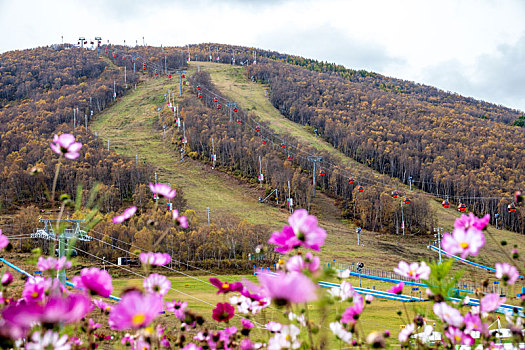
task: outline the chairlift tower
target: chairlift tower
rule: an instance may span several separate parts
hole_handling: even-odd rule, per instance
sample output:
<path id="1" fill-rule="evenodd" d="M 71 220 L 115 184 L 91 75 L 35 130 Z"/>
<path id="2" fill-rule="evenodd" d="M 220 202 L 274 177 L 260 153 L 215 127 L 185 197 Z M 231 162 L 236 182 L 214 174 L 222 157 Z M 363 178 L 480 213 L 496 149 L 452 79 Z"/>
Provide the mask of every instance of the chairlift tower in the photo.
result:
<path id="1" fill-rule="evenodd" d="M 80 43 L 80 47 L 83 48 L 84 46 L 84 41 L 86 40 L 85 37 L 79 37 L 79 39 L 78 39 Z"/>
<path id="2" fill-rule="evenodd" d="M 180 82 L 179 93 L 179 97 L 183 96 L 182 95 L 182 78 L 183 80 L 182 76 L 187 73 L 186 72 L 185 70 L 177 70 L 176 73 L 179 74 L 179 79 L 180 77 L 179 84 Z"/>
<path id="3" fill-rule="evenodd" d="M 319 156 L 309 156 L 307 157 L 308 161 L 313 162 L 313 197 L 315 197 L 316 185 L 317 166 L 317 163 L 322 161 L 323 158 Z"/>
<path id="4" fill-rule="evenodd" d="M 231 101 L 228 101 L 226 104 L 226 106 L 230 108 L 230 114 L 229 112 L 230 120 L 231 121 L 233 120 L 233 116 L 234 108 L 236 111 L 237 106 L 235 102 Z"/>
<path id="5" fill-rule="evenodd" d="M 90 242 L 93 238 L 80 228 L 80 223 L 85 221 L 84 220 L 62 219 L 39 219 L 39 221 L 44 223 L 44 228 L 40 228 L 34 233 L 30 233 L 30 238 L 38 239 L 57 240 L 58 242 L 58 254 L 59 258 L 65 256 L 65 250 L 66 242 L 69 246 L 71 239 L 74 245 L 75 240 Z M 61 283 L 64 284 L 66 279 L 65 269 L 58 271 L 58 277 Z M 56 225 L 53 224 L 57 223 L 59 228 L 62 222 L 70 226 L 57 234 L 55 231 Z"/>
<path id="6" fill-rule="evenodd" d="M 96 38 L 95 36 L 95 40 L 97 43 L 97 57 L 99 57 L 99 51 L 102 40 L 102 38 L 97 36 Z"/>

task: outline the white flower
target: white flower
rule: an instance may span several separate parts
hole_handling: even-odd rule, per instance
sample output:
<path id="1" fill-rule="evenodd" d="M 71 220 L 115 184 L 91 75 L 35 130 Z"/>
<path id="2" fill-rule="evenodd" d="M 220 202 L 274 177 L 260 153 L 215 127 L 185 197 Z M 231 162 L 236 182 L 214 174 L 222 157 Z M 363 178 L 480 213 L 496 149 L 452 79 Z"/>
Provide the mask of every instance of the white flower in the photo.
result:
<path id="1" fill-rule="evenodd" d="M 410 336 L 414 332 L 415 328 L 415 325 L 412 323 L 407 325 L 399 332 L 398 339 L 401 343 L 403 343 L 407 342 Z"/>
<path id="2" fill-rule="evenodd" d="M 334 322 L 330 323 L 330 328 L 336 337 L 340 339 L 346 343 L 350 343 L 352 338 L 352 333 L 345 330 L 342 324 L 338 322 Z"/>
<path id="3" fill-rule="evenodd" d="M 283 325 L 277 322 L 271 321 L 264 326 L 271 332 L 276 332 L 274 333 L 280 332 L 283 327 Z"/>
<path id="4" fill-rule="evenodd" d="M 31 338 L 32 342 L 26 345 L 26 350 L 40 350 L 44 349 L 65 350 L 71 350 L 71 345 L 67 343 L 68 336 L 63 334 L 61 338 L 58 333 L 48 330 L 42 337 L 40 331 L 36 331 Z"/>
<path id="5" fill-rule="evenodd" d="M 171 287 L 171 282 L 164 276 L 159 274 L 153 273 L 155 274 L 150 274 L 147 278 L 143 280 L 143 286 L 148 292 L 162 296 L 166 295 Z"/>
<path id="6" fill-rule="evenodd" d="M 254 301 L 247 297 L 241 295 L 239 296 L 234 296 L 230 297 L 230 304 L 236 305 L 239 313 L 244 314 L 257 314 L 263 309 L 270 305 L 270 301 L 268 298 L 264 298 L 258 301 Z"/>
<path id="7" fill-rule="evenodd" d="M 340 285 L 340 287 L 335 287 L 331 288 L 328 292 L 336 299 L 339 299 L 343 301 L 347 300 L 353 297 L 355 293 L 355 292 L 351 284 L 345 281 L 343 281 Z"/>
<path id="8" fill-rule="evenodd" d="M 291 311 L 288 315 L 289 320 L 292 321 L 297 320 L 297 321 L 302 327 L 306 326 L 305 314 L 300 314 L 302 315 L 298 316 L 292 312 Z"/>
<path id="9" fill-rule="evenodd" d="M 269 340 L 268 347 L 269 350 L 279 350 L 284 348 L 287 349 L 296 349 L 300 347 L 301 343 L 297 340 L 297 336 L 300 332 L 299 328 L 293 325 L 283 325 L 280 333 L 277 333 Z"/>
<path id="10" fill-rule="evenodd" d="M 346 279 L 344 278 L 349 278 L 350 274 L 350 270 L 348 269 L 344 270 L 338 270 L 337 272 L 337 276 L 340 278 Z"/>

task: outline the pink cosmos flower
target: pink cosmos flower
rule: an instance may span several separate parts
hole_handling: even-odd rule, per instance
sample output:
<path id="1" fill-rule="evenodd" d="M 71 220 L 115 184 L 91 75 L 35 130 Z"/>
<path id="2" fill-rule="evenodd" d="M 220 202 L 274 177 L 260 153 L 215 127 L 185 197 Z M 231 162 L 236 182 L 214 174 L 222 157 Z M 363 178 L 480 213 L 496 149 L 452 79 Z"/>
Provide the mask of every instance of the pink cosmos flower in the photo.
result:
<path id="1" fill-rule="evenodd" d="M 44 300 L 46 290 L 48 286 L 47 282 L 43 281 L 42 283 L 30 283 L 26 282 L 24 289 L 22 293 L 22 297 L 29 303 L 36 303 L 40 302 Z"/>
<path id="2" fill-rule="evenodd" d="M 497 293 L 491 293 L 486 295 L 480 300 L 480 311 L 483 312 L 490 312 L 494 311 L 507 300 L 506 299 L 505 297 L 501 298 L 499 296 Z"/>
<path id="3" fill-rule="evenodd" d="M 241 282 L 227 283 L 229 282 L 221 282 L 219 279 L 215 278 L 210 278 L 209 280 L 211 284 L 218 288 L 217 294 L 223 293 L 234 292 L 241 292 L 244 288 Z"/>
<path id="4" fill-rule="evenodd" d="M 249 320 L 245 318 L 242 318 L 241 320 L 241 324 L 243 328 L 248 329 L 250 329 L 254 327 L 254 324 Z"/>
<path id="5" fill-rule="evenodd" d="M 266 295 L 276 302 L 277 305 L 284 305 L 290 303 L 301 303 L 315 300 L 317 299 L 316 290 L 316 285 L 307 277 L 300 273 L 294 272 L 288 273 L 286 274 L 281 272 L 276 275 L 264 273 L 257 275 L 260 284 L 264 287 Z"/>
<path id="6" fill-rule="evenodd" d="M 302 246 L 318 251 L 324 243 L 326 236 L 326 231 L 318 226 L 317 225 L 317 217 L 309 215 L 305 209 L 298 209 L 288 219 L 290 226 L 284 225 L 282 231 L 278 232 L 274 232 L 268 242 L 277 245 L 275 251 L 285 254 L 297 247 Z"/>
<path id="7" fill-rule="evenodd" d="M 0 228 L 0 249 L 3 249 L 8 246 L 9 242 L 9 240 L 6 236 L 2 234 L 2 230 Z"/>
<path id="8" fill-rule="evenodd" d="M 387 292 L 395 294 L 401 294 L 403 290 L 404 286 L 404 282 L 400 282 L 400 283 L 387 290 Z"/>
<path id="9" fill-rule="evenodd" d="M 153 294 L 158 294 L 156 295 L 162 296 L 166 295 L 171 287 L 171 283 L 164 275 L 156 274 L 158 273 L 153 273 L 143 280 L 143 286 L 145 290 Z"/>
<path id="10" fill-rule="evenodd" d="M 495 274 L 498 279 L 503 279 L 507 284 L 511 285 L 515 283 L 518 279 L 519 278 L 519 274 L 515 266 L 511 265 L 507 263 L 496 263 L 495 266 L 496 270 L 496 274 Z"/>
<path id="11" fill-rule="evenodd" d="M 4 286 L 7 286 L 12 283 L 13 279 L 13 278 L 12 274 L 8 271 L 6 271 L 2 276 L 1 280 L 1 284 Z"/>
<path id="12" fill-rule="evenodd" d="M 455 220 L 454 229 L 457 230 L 467 231 L 472 229 L 480 231 L 486 227 L 490 220 L 490 215 L 488 214 L 481 218 L 477 218 L 473 213 L 469 213 L 469 215 L 462 214 L 461 217 Z"/>
<path id="13" fill-rule="evenodd" d="M 65 297 L 51 297 L 44 308 L 40 319 L 42 323 L 54 324 L 55 323 L 63 323 L 67 324 L 77 322 L 87 315 L 92 310 L 92 306 L 89 297 L 83 294 L 75 293 Z"/>
<path id="14" fill-rule="evenodd" d="M 434 304 L 433 309 L 434 313 L 444 322 L 455 327 L 460 327 L 463 323 L 463 317 L 458 309 L 451 306 L 444 302 Z"/>
<path id="15" fill-rule="evenodd" d="M 452 235 L 448 233 L 445 233 L 442 240 L 442 247 L 444 251 L 452 255 L 460 254 L 461 258 L 465 259 L 468 255 L 477 256 L 479 251 L 485 244 L 485 239 L 484 235 L 480 230 L 471 228 L 467 231 L 456 229 L 454 230 Z"/>
<path id="16" fill-rule="evenodd" d="M 121 340 L 121 344 L 126 346 L 130 346 L 134 344 L 134 338 L 130 335 L 127 333 Z"/>
<path id="17" fill-rule="evenodd" d="M 334 322 L 330 323 L 330 328 L 336 337 L 341 340 L 348 344 L 351 343 L 352 337 L 352 333 L 346 330 L 343 325 L 339 322 Z"/>
<path id="18" fill-rule="evenodd" d="M 401 343 L 406 343 L 411 335 L 412 335 L 415 329 L 415 325 L 412 323 L 407 325 L 399 332 L 398 338 Z"/>
<path id="19" fill-rule="evenodd" d="M 341 317 L 341 321 L 340 322 L 344 324 L 354 324 L 358 319 L 364 308 L 363 301 L 362 297 L 358 294 L 356 293 L 353 299 L 353 305 L 348 307 L 343 313 Z"/>
<path id="20" fill-rule="evenodd" d="M 373 295 L 367 294 L 365 296 L 365 300 L 367 304 L 369 304 L 373 301 L 374 297 Z"/>
<path id="21" fill-rule="evenodd" d="M 73 277 L 73 282 L 77 288 L 84 289 L 88 290 L 92 295 L 99 295 L 103 297 L 109 297 L 113 289 L 111 276 L 105 270 L 101 270 L 95 267 L 91 268 L 85 268 L 81 271 L 81 275 Z"/>
<path id="22" fill-rule="evenodd" d="M 90 318 L 88 322 L 89 328 L 93 330 L 95 330 L 103 325 L 99 324 L 101 323 L 97 323 Z"/>
<path id="23" fill-rule="evenodd" d="M 354 297 L 354 295 L 357 295 L 353 287 L 350 282 L 343 281 L 340 285 L 339 287 L 335 287 L 331 288 L 328 292 L 330 294 L 336 299 L 343 301 L 345 301 L 349 299 Z"/>
<path id="24" fill-rule="evenodd" d="M 266 329 L 273 333 L 279 332 L 282 330 L 283 326 L 282 324 L 274 321 L 270 321 L 265 325 Z"/>
<path id="25" fill-rule="evenodd" d="M 150 253 L 140 253 L 139 258 L 142 264 L 147 265 L 151 265 L 162 266 L 167 264 L 170 263 L 171 259 L 170 255 L 166 253 L 154 253 L 148 252 Z"/>
<path id="26" fill-rule="evenodd" d="M 448 327 L 446 331 L 445 329 L 444 335 L 455 345 L 459 344 L 464 345 L 473 345 L 475 341 L 474 340 L 470 335 L 464 332 L 457 328 L 452 326 L 453 327 Z"/>
<path id="27" fill-rule="evenodd" d="M 113 223 L 121 223 L 129 219 L 134 215 L 137 210 L 137 206 L 133 206 L 128 208 L 120 215 L 116 216 L 112 218 Z"/>
<path id="28" fill-rule="evenodd" d="M 217 305 L 215 309 L 213 309 L 212 314 L 212 318 L 218 322 L 226 322 L 230 320 L 234 315 L 235 314 L 235 310 L 233 306 L 232 306 L 228 303 L 217 303 Z"/>
<path id="29" fill-rule="evenodd" d="M 102 311 L 105 312 L 109 312 L 111 309 L 111 305 L 107 303 L 100 299 L 94 299 L 93 302 L 94 305 Z"/>
<path id="30" fill-rule="evenodd" d="M 182 322 L 185 318 L 185 310 L 187 307 L 188 303 L 186 302 L 177 301 L 173 300 L 172 302 L 167 302 L 166 305 L 166 310 L 170 312 L 173 312 L 178 319 Z"/>
<path id="31" fill-rule="evenodd" d="M 172 212 L 172 216 L 173 220 L 175 220 L 177 225 L 183 228 L 188 228 L 188 224 L 187 217 L 185 216 L 179 216 L 179 213 L 177 209 L 174 209 Z"/>
<path id="32" fill-rule="evenodd" d="M 63 134 L 59 136 L 55 134 L 53 140 L 53 141 L 50 145 L 51 148 L 55 153 L 63 155 L 67 158 L 72 160 L 78 158 L 80 154 L 77 152 L 81 149 L 82 145 L 80 142 L 75 142 L 75 136 L 71 134 Z"/>
<path id="33" fill-rule="evenodd" d="M 263 344 L 261 343 L 254 343 L 248 338 L 243 338 L 241 341 L 240 345 L 240 349 L 243 350 L 254 350 L 259 349 L 263 347 Z"/>
<path id="34" fill-rule="evenodd" d="M 483 327 L 483 324 L 479 316 L 473 314 L 469 312 L 465 316 L 463 320 L 463 321 L 465 325 L 465 331 L 466 333 L 470 333 L 472 331 L 481 331 Z"/>
<path id="35" fill-rule="evenodd" d="M 57 259 L 53 257 L 47 257 L 40 256 L 37 263 L 37 268 L 38 268 L 43 271 L 52 270 L 61 270 L 65 268 L 70 268 L 72 265 L 71 261 L 67 261 L 67 257 L 62 257 L 58 259 Z"/>
<path id="36" fill-rule="evenodd" d="M 50 330 L 43 334 L 39 331 L 34 332 L 31 338 L 31 342 L 26 344 L 25 349 L 30 350 L 52 349 L 57 350 L 67 350 L 71 349 L 71 345 L 67 341 L 69 337 L 65 334 L 61 336 L 57 332 Z"/>
<path id="37" fill-rule="evenodd" d="M 158 195 L 159 195 L 168 199 L 173 199 L 176 195 L 176 190 L 171 188 L 169 185 L 160 183 L 155 184 L 151 183 L 149 183 L 150 190 Z"/>
<path id="38" fill-rule="evenodd" d="M 320 261 L 319 257 L 315 256 L 310 252 L 306 252 L 304 261 L 302 255 L 297 255 L 290 258 L 286 264 L 286 267 L 289 272 L 302 272 L 305 268 L 312 272 L 316 272 L 320 266 Z"/>
<path id="39" fill-rule="evenodd" d="M 5 337 L 16 339 L 24 338 L 28 332 L 35 323 L 40 321 L 40 318 L 44 308 L 38 304 L 23 302 L 7 305 L 1 312 L 2 317 L 0 320 L 0 334 Z"/>
<path id="40" fill-rule="evenodd" d="M 202 347 L 196 345 L 196 344 L 193 343 L 189 343 L 185 345 L 181 350 L 202 350 Z"/>
<path id="41" fill-rule="evenodd" d="M 429 266 L 425 262 L 421 262 L 421 265 L 416 262 L 409 264 L 404 261 L 400 261 L 398 267 L 394 268 L 394 272 L 402 276 L 415 280 L 423 279 L 426 280 L 429 278 L 431 270 Z"/>
<path id="42" fill-rule="evenodd" d="M 161 297 L 151 294 L 143 295 L 137 291 L 133 291 L 125 294 L 117 305 L 110 310 L 109 321 L 112 329 L 123 330 L 131 328 L 136 329 L 142 328 L 148 326 L 160 313 L 163 309 L 163 302 Z"/>

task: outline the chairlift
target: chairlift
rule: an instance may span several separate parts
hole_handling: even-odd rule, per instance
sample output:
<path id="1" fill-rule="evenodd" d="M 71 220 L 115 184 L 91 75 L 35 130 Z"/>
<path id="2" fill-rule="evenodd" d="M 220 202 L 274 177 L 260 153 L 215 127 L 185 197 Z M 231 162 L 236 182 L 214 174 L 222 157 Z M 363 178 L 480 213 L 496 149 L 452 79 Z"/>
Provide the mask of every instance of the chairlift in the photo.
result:
<path id="1" fill-rule="evenodd" d="M 235 106 L 233 109 L 233 112 L 238 112 L 238 110 Z"/>
<path id="2" fill-rule="evenodd" d="M 351 185 L 352 184 L 355 182 L 354 178 L 350 177 L 348 181 Z"/>
<path id="3" fill-rule="evenodd" d="M 363 186 L 359 186 L 358 188 L 358 192 L 363 192 L 364 190 Z"/>
<path id="4" fill-rule="evenodd" d="M 392 198 L 397 198 L 398 196 L 397 190 L 396 192 L 395 189 L 392 193 Z"/>
<path id="5" fill-rule="evenodd" d="M 167 74 L 167 77 L 170 78 L 173 76 L 171 74 Z"/>
<path id="6" fill-rule="evenodd" d="M 514 203 L 512 203 L 507 206 L 507 211 L 510 213 L 516 212 L 516 208 Z"/>
<path id="7" fill-rule="evenodd" d="M 143 63 L 143 70 L 146 70 L 146 63 Z"/>
<path id="8" fill-rule="evenodd" d="M 113 58 L 116 58 L 117 57 L 117 53 L 115 52 L 113 52 Z"/>
<path id="9" fill-rule="evenodd" d="M 324 170 L 320 170 L 319 175 L 324 177 L 326 174 Z"/>
<path id="10" fill-rule="evenodd" d="M 123 55 L 122 60 L 126 60 L 126 56 L 124 56 Z"/>
<path id="11" fill-rule="evenodd" d="M 201 90 L 201 87 L 199 86 L 196 87 L 197 90 Z"/>
<path id="12" fill-rule="evenodd" d="M 255 129 L 258 133 L 261 129 L 259 125 L 257 125 Z"/>
<path id="13" fill-rule="evenodd" d="M 202 98 L 202 94 L 200 92 L 198 95 L 198 98 Z"/>
<path id="14" fill-rule="evenodd" d="M 290 162 L 291 161 L 293 160 L 293 157 L 290 153 L 287 158 Z"/>
<path id="15" fill-rule="evenodd" d="M 444 200 L 442 203 L 442 206 L 445 208 L 449 208 L 450 204 L 448 200 Z"/>
<path id="16" fill-rule="evenodd" d="M 213 101 L 216 103 L 218 102 L 218 98 L 216 96 Z"/>
<path id="17" fill-rule="evenodd" d="M 409 198 L 407 197 L 405 197 L 403 202 L 405 203 L 403 204 L 410 204 L 411 202 Z"/>
<path id="18" fill-rule="evenodd" d="M 263 138 L 262 140 L 262 144 L 266 144 L 267 141 Z"/>
<path id="19" fill-rule="evenodd" d="M 221 109 L 221 105 L 219 104 L 217 104 L 217 109 Z"/>
<path id="20" fill-rule="evenodd" d="M 460 212 L 465 212 L 467 208 L 465 204 L 461 203 L 458 205 L 458 209 L 456 209 Z"/>
<path id="21" fill-rule="evenodd" d="M 285 149 L 286 147 L 285 143 L 281 143 L 280 146 L 281 149 Z"/>
<path id="22" fill-rule="evenodd" d="M 239 125 L 243 123 L 242 122 L 241 119 L 237 119 L 236 121 L 238 125 L 239 123 Z"/>
<path id="23" fill-rule="evenodd" d="M 181 76 L 182 79 L 185 79 L 185 75 L 183 73 Z"/>
<path id="24" fill-rule="evenodd" d="M 183 85 L 186 85 L 186 81 L 183 81 Z"/>
<path id="25" fill-rule="evenodd" d="M 154 74 L 158 76 L 159 74 L 157 69 L 156 71 L 155 69 Z"/>

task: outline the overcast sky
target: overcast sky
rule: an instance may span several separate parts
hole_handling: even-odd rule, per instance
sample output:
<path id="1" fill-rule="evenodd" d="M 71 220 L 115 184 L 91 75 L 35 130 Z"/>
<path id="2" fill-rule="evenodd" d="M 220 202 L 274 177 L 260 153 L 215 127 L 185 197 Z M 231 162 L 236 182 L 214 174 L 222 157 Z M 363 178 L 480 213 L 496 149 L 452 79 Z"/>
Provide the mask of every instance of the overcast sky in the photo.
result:
<path id="1" fill-rule="evenodd" d="M 251 46 L 333 62 L 355 69 L 365 69 L 391 76 L 423 83 L 525 111 L 525 1 L 519 0 L 401 0 L 336 0 L 318 1 L 296 0 L 215 0 L 81 0 L 47 1 L 0 0 L 0 29 L 3 34 L 0 43 L 0 52 L 59 43 L 62 35 L 65 42 L 76 42 L 80 35 L 89 39 L 98 36 L 113 43 L 133 45 L 144 37 L 147 44 L 170 46 L 210 42 Z"/>

